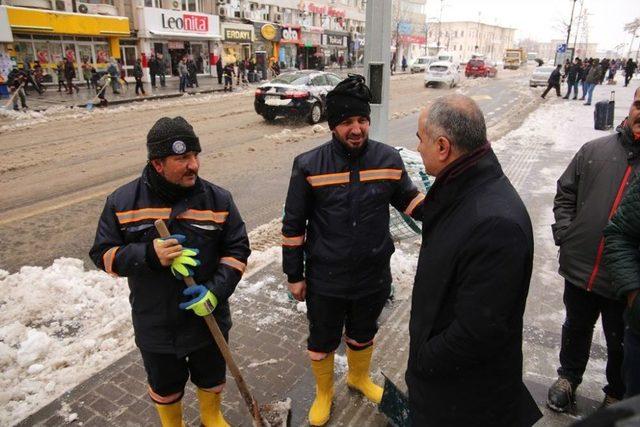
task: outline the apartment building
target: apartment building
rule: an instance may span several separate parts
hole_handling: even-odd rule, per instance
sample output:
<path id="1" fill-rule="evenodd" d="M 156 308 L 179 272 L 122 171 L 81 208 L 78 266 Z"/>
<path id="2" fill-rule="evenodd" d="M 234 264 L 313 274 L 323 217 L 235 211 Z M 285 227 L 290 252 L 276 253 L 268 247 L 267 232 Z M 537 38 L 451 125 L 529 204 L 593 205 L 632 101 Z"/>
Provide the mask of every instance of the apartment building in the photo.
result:
<path id="1" fill-rule="evenodd" d="M 514 38 L 516 29 L 495 25 L 491 25 L 480 22 L 466 21 L 449 21 L 451 22 L 432 23 L 427 34 L 428 42 L 431 47 L 434 43 L 438 50 L 444 50 L 452 52 L 460 61 L 466 61 L 475 53 L 479 53 L 494 61 L 502 60 L 506 49 L 514 46 Z"/>

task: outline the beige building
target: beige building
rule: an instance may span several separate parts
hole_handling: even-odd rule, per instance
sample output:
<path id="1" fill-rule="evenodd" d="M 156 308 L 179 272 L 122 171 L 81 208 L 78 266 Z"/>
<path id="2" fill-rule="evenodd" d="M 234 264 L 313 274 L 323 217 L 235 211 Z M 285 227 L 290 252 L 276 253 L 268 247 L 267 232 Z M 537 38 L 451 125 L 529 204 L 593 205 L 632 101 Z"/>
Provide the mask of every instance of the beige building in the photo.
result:
<path id="1" fill-rule="evenodd" d="M 457 21 L 453 22 L 434 22 L 429 25 L 427 36 L 429 46 L 434 47 L 438 50 L 445 50 L 451 52 L 461 61 L 467 61 L 475 53 L 484 54 L 487 58 L 495 61 L 502 60 L 506 49 L 514 46 L 514 38 L 516 29 L 494 25 L 489 25 L 481 22 L 465 21 Z"/>

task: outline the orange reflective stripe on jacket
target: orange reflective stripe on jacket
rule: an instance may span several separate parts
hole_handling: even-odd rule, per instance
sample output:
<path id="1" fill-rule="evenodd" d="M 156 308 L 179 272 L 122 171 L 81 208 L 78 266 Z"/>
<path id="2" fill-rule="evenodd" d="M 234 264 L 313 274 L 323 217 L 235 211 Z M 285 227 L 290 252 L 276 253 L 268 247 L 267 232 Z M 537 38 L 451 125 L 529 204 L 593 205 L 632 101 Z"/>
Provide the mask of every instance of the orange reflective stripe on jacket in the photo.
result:
<path id="1" fill-rule="evenodd" d="M 288 246 L 293 247 L 300 246 L 304 244 L 305 235 L 304 235 L 289 237 L 283 235 L 282 247 L 283 246 Z"/>
<path id="2" fill-rule="evenodd" d="M 120 212 L 116 212 L 117 219 L 120 224 L 125 224 L 142 220 L 154 219 L 152 220 L 162 219 L 166 220 L 169 219 L 171 212 L 171 208 L 143 208 L 143 209 L 124 211 Z"/>
<path id="3" fill-rule="evenodd" d="M 232 257 L 223 257 L 220 259 L 220 263 L 223 264 L 227 265 L 241 272 L 243 274 L 246 268 L 246 264 Z"/>
<path id="4" fill-rule="evenodd" d="M 410 202 L 408 206 L 404 212 L 405 214 L 410 216 L 418 205 L 420 203 L 425 199 L 425 195 L 421 193 L 417 193 L 419 194 Z"/>
<path id="5" fill-rule="evenodd" d="M 377 180 L 400 180 L 402 175 L 402 169 L 370 169 L 368 170 L 361 170 L 359 173 L 361 183 L 362 182 Z"/>
<path id="6" fill-rule="evenodd" d="M 331 185 L 348 184 L 350 180 L 350 172 L 345 172 L 341 173 L 337 173 L 307 176 L 306 180 L 313 187 L 318 187 Z"/>
<path id="7" fill-rule="evenodd" d="M 106 251 L 103 255 L 103 262 L 104 268 L 106 272 L 112 275 L 117 275 L 113 270 L 113 265 L 115 258 L 116 253 L 119 248 L 118 246 L 114 247 L 113 247 Z"/>
<path id="8" fill-rule="evenodd" d="M 225 222 L 230 212 L 226 211 L 198 210 L 193 209 L 189 209 L 182 213 L 177 216 L 178 219 L 182 219 L 204 221 L 212 221 L 221 224 Z"/>

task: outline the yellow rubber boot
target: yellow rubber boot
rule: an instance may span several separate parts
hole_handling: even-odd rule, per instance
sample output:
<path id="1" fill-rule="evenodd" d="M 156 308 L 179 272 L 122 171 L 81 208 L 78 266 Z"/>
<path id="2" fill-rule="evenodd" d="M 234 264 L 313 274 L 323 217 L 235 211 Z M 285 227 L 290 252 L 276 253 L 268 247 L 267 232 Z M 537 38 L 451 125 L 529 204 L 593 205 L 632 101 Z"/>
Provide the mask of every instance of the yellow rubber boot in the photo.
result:
<path id="1" fill-rule="evenodd" d="M 316 382 L 316 396 L 309 411 L 309 422 L 311 426 L 322 426 L 327 423 L 330 417 L 330 413 L 334 391 L 333 385 L 334 363 L 334 353 L 330 353 L 326 358 L 320 361 L 311 361 L 311 366 Z"/>
<path id="2" fill-rule="evenodd" d="M 205 427 L 229 427 L 229 425 L 224 418 L 221 411 L 221 393 L 212 392 L 197 388 L 196 392 L 199 402 L 201 423 Z"/>
<path id="3" fill-rule="evenodd" d="M 373 345 L 361 350 L 355 351 L 347 346 L 347 355 L 348 367 L 347 382 L 348 386 L 358 390 L 364 394 L 366 398 L 375 403 L 379 404 L 382 398 L 383 392 L 383 388 L 373 383 L 369 375 L 370 366 L 373 350 Z"/>
<path id="4" fill-rule="evenodd" d="M 162 427 L 181 427 L 184 425 L 182 421 L 182 403 L 180 399 L 179 401 L 169 404 L 160 404 L 156 403 L 155 405 L 161 421 Z"/>

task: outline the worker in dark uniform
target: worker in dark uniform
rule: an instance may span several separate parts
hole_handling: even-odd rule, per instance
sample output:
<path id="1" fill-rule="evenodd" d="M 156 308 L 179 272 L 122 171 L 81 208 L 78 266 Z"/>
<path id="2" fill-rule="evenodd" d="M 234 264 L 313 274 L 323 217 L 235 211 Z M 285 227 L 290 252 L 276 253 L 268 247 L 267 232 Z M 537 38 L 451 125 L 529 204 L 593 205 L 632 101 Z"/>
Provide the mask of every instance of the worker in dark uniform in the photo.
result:
<path id="1" fill-rule="evenodd" d="M 220 410 L 221 392 L 225 383 L 225 365 L 224 360 L 202 317 L 212 312 L 227 340 L 231 322 L 228 300 L 242 276 L 250 250 L 244 223 L 228 191 L 198 177 L 200 144 L 190 124 L 183 117 L 170 118 L 164 117 L 157 121 L 147 136 L 148 162 L 141 177 L 119 188 L 108 197 L 98 225 L 96 236 L 90 255 L 96 265 L 108 273 L 128 278 L 135 340 L 140 350 L 149 382 L 149 395 L 156 405 L 163 427 L 182 427 L 182 408 L 181 401 L 188 378 L 196 385 L 202 424 L 207 427 L 228 426 Z M 156 219 L 163 219 L 173 234 L 170 238 L 160 239 L 154 225 Z M 198 285 L 186 288 L 182 276 L 192 276 Z"/>
<path id="2" fill-rule="evenodd" d="M 316 397 L 309 412 L 309 423 L 315 426 L 324 425 L 329 419 L 333 390 L 334 352 L 340 343 L 344 327 L 348 364 L 347 384 L 375 403 L 380 403 L 383 390 L 370 379 L 369 372 L 378 318 L 389 295 L 391 283 L 390 260 L 394 248 L 389 229 L 389 205 L 417 219 L 421 218 L 424 195 L 419 192 L 410 179 L 398 152 L 390 146 L 368 139 L 371 94 L 362 76 L 351 75 L 327 95 L 326 107 L 329 126 L 333 133 L 332 140 L 295 158 L 285 208 L 283 223 L 283 269 L 288 278 L 290 292 L 299 301 L 306 300 L 309 325 L 308 349 L 316 382 Z"/>

